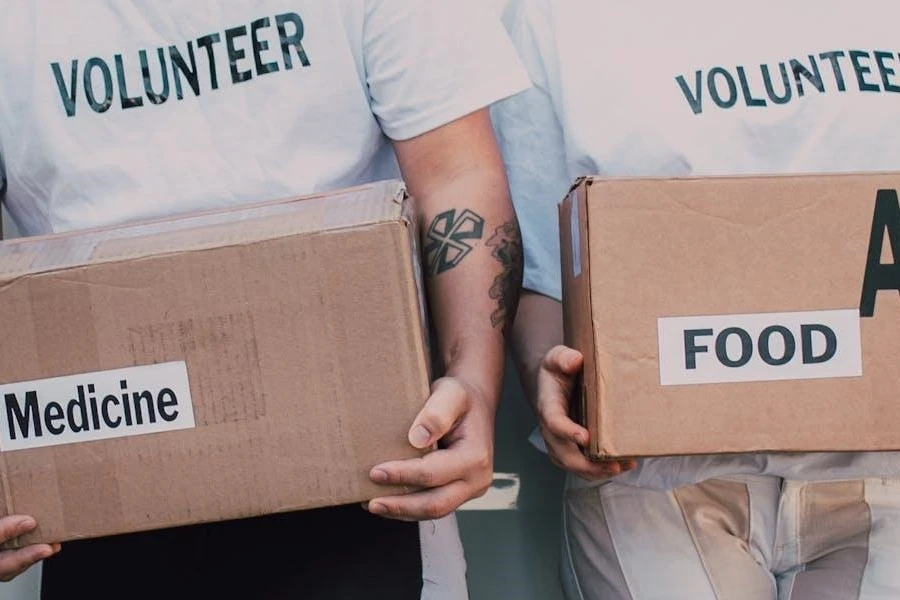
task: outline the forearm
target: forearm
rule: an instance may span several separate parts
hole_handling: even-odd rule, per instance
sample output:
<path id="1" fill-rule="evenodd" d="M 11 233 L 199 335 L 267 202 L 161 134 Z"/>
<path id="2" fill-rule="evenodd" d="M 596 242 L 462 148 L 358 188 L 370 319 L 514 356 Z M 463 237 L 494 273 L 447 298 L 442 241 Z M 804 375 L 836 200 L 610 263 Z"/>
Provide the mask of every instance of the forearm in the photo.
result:
<path id="1" fill-rule="evenodd" d="M 564 341 L 562 304 L 555 299 L 527 290 L 523 290 L 511 335 L 511 351 L 526 396 L 533 408 L 537 405 L 538 377 L 541 364 L 548 351 Z"/>
<path id="2" fill-rule="evenodd" d="M 436 333 L 436 356 L 445 375 L 460 377 L 478 388 L 493 413 L 499 398 L 504 358 L 505 339 L 516 311 L 522 272 L 522 253 L 518 227 L 509 198 L 507 183 L 502 168 L 489 165 L 469 168 L 457 173 L 443 185 L 411 192 L 418 202 L 430 309 Z"/>
<path id="3" fill-rule="evenodd" d="M 431 390 L 431 395 L 409 429 L 409 442 L 416 448 L 426 448 L 440 441 L 438 449 L 419 459 L 386 463 L 373 468 L 371 476 L 375 482 L 424 487 L 424 491 L 400 497 L 371 500 L 369 507 L 374 513 L 401 518 L 438 518 L 450 513 L 467 500 L 484 494 L 493 480 L 494 421 L 500 394 L 506 333 L 513 320 L 521 284 L 522 260 L 518 229 L 509 198 L 505 174 L 491 144 L 482 144 L 482 156 L 472 161 L 464 151 L 454 156 L 470 166 L 462 169 L 448 168 L 447 161 L 440 161 L 440 169 L 417 161 L 428 153 L 410 152 L 410 146 L 400 145 L 400 156 L 407 184 L 419 208 L 430 310 L 436 333 L 432 346 L 441 371 Z M 484 113 L 475 116 L 465 140 L 485 133 Z"/>
<path id="4" fill-rule="evenodd" d="M 504 358 L 505 334 L 511 326 L 517 306 L 522 274 L 522 256 L 520 236 L 511 201 L 503 162 L 496 144 L 488 112 L 482 109 L 416 138 L 394 143 L 405 182 L 417 206 L 421 233 L 430 311 L 436 333 L 435 356 L 444 375 L 457 377 L 474 387 L 493 413 L 499 398 Z"/>

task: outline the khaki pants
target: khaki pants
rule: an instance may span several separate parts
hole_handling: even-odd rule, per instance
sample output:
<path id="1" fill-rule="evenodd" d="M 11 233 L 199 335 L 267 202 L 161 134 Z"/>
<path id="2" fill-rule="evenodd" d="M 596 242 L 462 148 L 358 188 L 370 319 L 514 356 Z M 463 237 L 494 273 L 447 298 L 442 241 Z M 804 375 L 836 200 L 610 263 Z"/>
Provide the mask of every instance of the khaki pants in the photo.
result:
<path id="1" fill-rule="evenodd" d="M 874 479 L 832 482 L 796 482 L 768 476 L 750 476 L 741 478 L 712 480 L 666 492 L 625 486 L 612 480 L 594 488 L 568 484 L 565 498 L 562 576 L 567 598 L 578 600 L 900 600 L 900 480 Z"/>

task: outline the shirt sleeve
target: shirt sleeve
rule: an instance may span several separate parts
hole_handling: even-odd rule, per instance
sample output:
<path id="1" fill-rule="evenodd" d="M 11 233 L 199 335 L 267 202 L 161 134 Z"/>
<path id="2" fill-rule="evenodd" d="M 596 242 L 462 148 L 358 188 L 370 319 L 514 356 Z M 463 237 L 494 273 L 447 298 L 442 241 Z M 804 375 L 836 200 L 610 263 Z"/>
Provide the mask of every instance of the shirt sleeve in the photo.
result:
<path id="1" fill-rule="evenodd" d="M 511 18 L 511 36 L 534 86 L 526 92 L 498 103 L 492 109 L 493 121 L 506 166 L 513 201 L 522 233 L 525 265 L 523 287 L 561 301 L 560 252 L 558 218 L 558 204 L 571 186 L 572 180 L 567 171 L 566 150 L 563 130 L 554 105 L 554 95 L 555 53 L 552 37 L 551 14 L 545 2 L 522 0 Z"/>
<path id="2" fill-rule="evenodd" d="M 498 16 L 475 0 L 367 0 L 363 34 L 364 64 L 372 109 L 386 135 L 395 140 L 405 140 L 427 132 L 528 88 L 528 77 Z"/>

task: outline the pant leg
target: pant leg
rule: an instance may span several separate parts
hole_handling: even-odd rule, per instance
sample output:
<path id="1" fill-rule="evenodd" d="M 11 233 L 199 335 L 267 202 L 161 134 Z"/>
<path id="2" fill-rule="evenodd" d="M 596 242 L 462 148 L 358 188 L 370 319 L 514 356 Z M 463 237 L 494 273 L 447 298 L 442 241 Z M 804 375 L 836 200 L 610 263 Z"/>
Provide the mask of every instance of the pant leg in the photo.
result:
<path id="1" fill-rule="evenodd" d="M 796 533 L 796 565 L 780 576 L 780 599 L 785 600 L 884 600 L 900 598 L 900 480 L 880 479 L 828 482 L 787 482 L 784 491 L 786 509 L 784 519 Z M 782 537 L 786 538 L 792 533 L 786 530 Z"/>
<path id="2" fill-rule="evenodd" d="M 466 564 L 455 513 L 441 519 L 419 522 L 422 563 L 422 578 L 423 584 L 421 600 L 468 600 L 468 594 L 466 576 Z"/>
<path id="3" fill-rule="evenodd" d="M 60 554 L 44 563 L 41 600 L 67 600 L 79 597 L 94 600 L 158 600 L 162 598 L 207 598 L 218 600 L 257 598 L 261 600 L 303 599 L 316 600 L 356 600 L 362 598 L 421 599 L 422 572 L 418 524 L 395 521 L 373 516 L 357 505 L 336 507 L 67 543 Z"/>
<path id="4" fill-rule="evenodd" d="M 612 480 L 599 486 L 578 485 L 578 480 L 570 477 L 564 500 L 564 536 L 562 561 L 564 587 L 570 600 L 774 600 L 775 582 L 764 563 L 774 536 L 774 518 L 780 481 L 775 478 L 757 478 L 740 481 L 713 480 L 671 491 L 659 491 L 625 486 Z"/>

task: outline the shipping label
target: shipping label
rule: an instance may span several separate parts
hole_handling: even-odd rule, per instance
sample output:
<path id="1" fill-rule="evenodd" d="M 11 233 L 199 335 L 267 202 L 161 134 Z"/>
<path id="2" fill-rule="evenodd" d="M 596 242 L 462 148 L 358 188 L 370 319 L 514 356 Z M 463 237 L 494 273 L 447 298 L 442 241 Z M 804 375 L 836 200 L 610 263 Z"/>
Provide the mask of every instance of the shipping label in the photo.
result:
<path id="1" fill-rule="evenodd" d="M 181 361 L 133 367 L 0 385 L 0 398 L 3 402 L 0 429 L 0 450 L 7 451 L 90 441 L 193 428 L 195 424 L 186 363 Z"/>
<path id="2" fill-rule="evenodd" d="M 858 377 L 862 375 L 862 359 L 859 309 L 844 310 L 658 318 L 660 384 L 664 386 L 694 384 Z"/>

